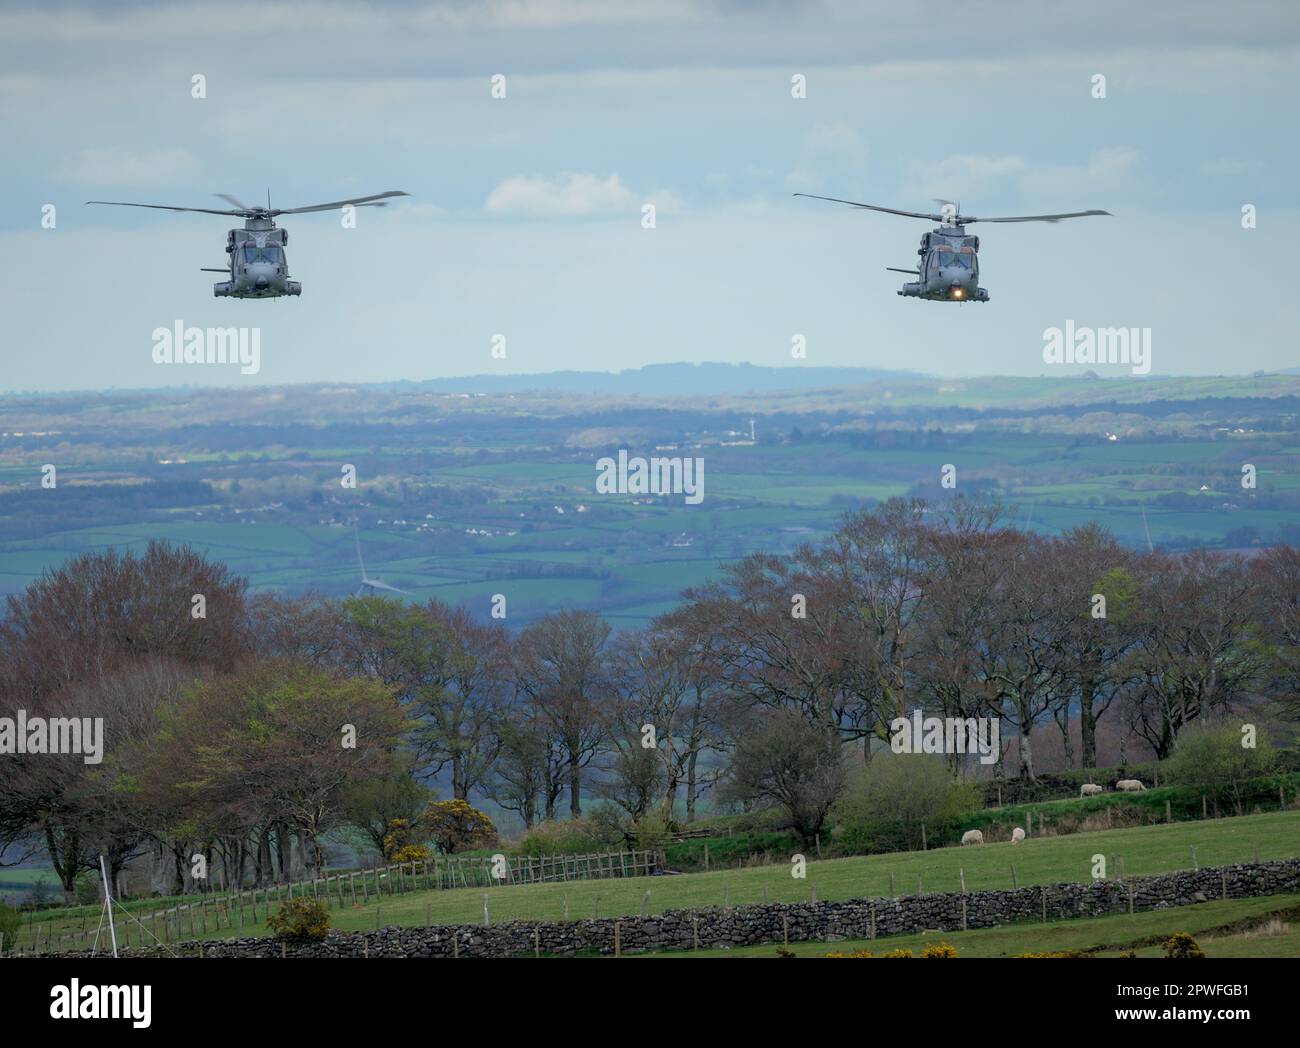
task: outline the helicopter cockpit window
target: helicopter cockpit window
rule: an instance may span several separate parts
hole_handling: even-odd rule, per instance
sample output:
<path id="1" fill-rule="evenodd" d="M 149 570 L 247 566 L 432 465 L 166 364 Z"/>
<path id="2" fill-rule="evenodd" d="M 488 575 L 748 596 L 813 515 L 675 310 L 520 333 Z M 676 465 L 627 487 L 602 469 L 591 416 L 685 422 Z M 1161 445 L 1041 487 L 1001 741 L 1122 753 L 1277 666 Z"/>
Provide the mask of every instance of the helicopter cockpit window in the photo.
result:
<path id="1" fill-rule="evenodd" d="M 278 263 L 282 262 L 281 249 L 276 245 L 268 245 L 262 249 L 252 245 L 244 245 L 244 259 L 245 263 L 264 262 Z"/>
<path id="2" fill-rule="evenodd" d="M 953 267 L 970 268 L 971 255 L 957 252 L 947 251 L 938 251 L 938 264 L 942 267 Z"/>

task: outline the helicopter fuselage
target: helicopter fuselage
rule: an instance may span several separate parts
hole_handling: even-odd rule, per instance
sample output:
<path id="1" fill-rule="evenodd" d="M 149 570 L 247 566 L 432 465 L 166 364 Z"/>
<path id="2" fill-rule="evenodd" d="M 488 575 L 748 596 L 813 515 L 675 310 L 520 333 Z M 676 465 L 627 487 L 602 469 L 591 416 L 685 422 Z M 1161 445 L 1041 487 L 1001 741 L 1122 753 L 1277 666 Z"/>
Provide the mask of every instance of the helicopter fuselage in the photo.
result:
<path id="1" fill-rule="evenodd" d="M 962 225 L 939 227 L 923 235 L 917 252 L 920 257 L 917 281 L 907 283 L 897 292 L 900 296 L 917 297 L 932 301 L 962 302 L 967 301 L 984 302 L 989 300 L 988 290 L 979 287 L 978 236 L 967 235 Z"/>
<path id="2" fill-rule="evenodd" d="M 301 295 L 301 283 L 289 280 L 285 248 L 288 239 L 287 230 L 277 228 L 271 218 L 248 218 L 244 229 L 235 229 L 228 232 L 226 251 L 229 257 L 230 279 L 214 284 L 214 296 L 257 299 Z"/>

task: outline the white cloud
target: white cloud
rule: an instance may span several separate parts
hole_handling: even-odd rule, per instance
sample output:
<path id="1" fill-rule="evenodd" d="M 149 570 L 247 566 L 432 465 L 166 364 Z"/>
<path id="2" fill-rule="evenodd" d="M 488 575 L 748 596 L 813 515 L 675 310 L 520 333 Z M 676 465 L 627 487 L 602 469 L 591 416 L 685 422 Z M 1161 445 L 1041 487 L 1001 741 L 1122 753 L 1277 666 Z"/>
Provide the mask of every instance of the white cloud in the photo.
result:
<path id="1" fill-rule="evenodd" d="M 993 181 L 1002 182 L 1019 175 L 1026 168 L 1023 159 L 1014 155 L 988 156 L 969 154 L 951 155 L 917 170 L 913 183 L 921 186 L 927 198 L 951 199 L 957 201 L 972 200 L 983 194 L 984 189 Z"/>
<path id="2" fill-rule="evenodd" d="M 1056 200 L 1104 190 L 1112 196 L 1119 192 L 1130 193 L 1141 188 L 1141 154 L 1131 147 L 1110 147 L 1093 151 L 1083 165 L 1045 165 L 1026 171 L 1020 183 L 1026 192 Z M 1070 199 L 1055 206 L 1066 207 L 1105 207 L 1105 204 Z"/>
<path id="3" fill-rule="evenodd" d="M 640 201 L 615 173 L 604 179 L 589 173 L 569 173 L 550 178 L 542 176 L 516 176 L 506 179 L 493 190 L 485 202 L 484 210 L 490 214 L 542 218 L 566 218 L 600 216 L 634 211 Z"/>
<path id="4" fill-rule="evenodd" d="M 828 151 L 845 151 L 858 152 L 862 147 L 862 140 L 858 131 L 843 120 L 815 125 L 807 134 L 806 141 L 809 148 Z"/>
<path id="5" fill-rule="evenodd" d="M 198 160 L 186 149 L 171 147 L 140 149 L 123 146 L 84 149 L 59 166 L 55 176 L 64 181 L 88 185 L 120 187 L 136 187 L 146 185 L 164 185 L 192 181 L 199 168 Z"/>

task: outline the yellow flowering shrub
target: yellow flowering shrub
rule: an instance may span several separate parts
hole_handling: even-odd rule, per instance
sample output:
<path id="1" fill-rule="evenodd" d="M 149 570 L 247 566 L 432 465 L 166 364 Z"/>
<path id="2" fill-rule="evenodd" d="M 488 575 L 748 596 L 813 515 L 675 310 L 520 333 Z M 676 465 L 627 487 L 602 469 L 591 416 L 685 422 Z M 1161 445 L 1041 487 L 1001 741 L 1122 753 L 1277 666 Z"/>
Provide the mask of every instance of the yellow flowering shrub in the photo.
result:
<path id="1" fill-rule="evenodd" d="M 1192 935 L 1186 932 L 1180 932 L 1173 935 L 1163 943 L 1165 956 L 1169 958 L 1203 958 L 1205 955 Z"/>
<path id="2" fill-rule="evenodd" d="M 307 897 L 295 897 L 282 902 L 277 911 L 268 918 L 267 926 L 278 939 L 300 939 L 323 940 L 329 930 L 330 914 L 326 904 L 318 899 Z"/>
<path id="3" fill-rule="evenodd" d="M 956 949 L 945 942 L 928 945 L 921 955 L 924 958 L 954 958 L 958 956 Z"/>

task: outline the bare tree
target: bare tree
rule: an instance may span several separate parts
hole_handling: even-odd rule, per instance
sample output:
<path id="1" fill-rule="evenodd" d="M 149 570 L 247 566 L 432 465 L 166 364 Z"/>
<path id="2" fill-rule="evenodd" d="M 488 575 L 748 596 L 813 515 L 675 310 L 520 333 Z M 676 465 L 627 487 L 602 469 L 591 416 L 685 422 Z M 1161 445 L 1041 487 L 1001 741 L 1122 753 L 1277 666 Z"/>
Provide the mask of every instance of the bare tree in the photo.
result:
<path id="1" fill-rule="evenodd" d="M 516 686 L 536 711 L 562 755 L 572 817 L 580 817 L 583 772 L 596 755 L 605 737 L 597 706 L 613 691 L 604 650 L 610 629 L 601 617 L 587 612 L 561 612 L 547 616 L 525 629 L 518 639 L 514 664 Z"/>

